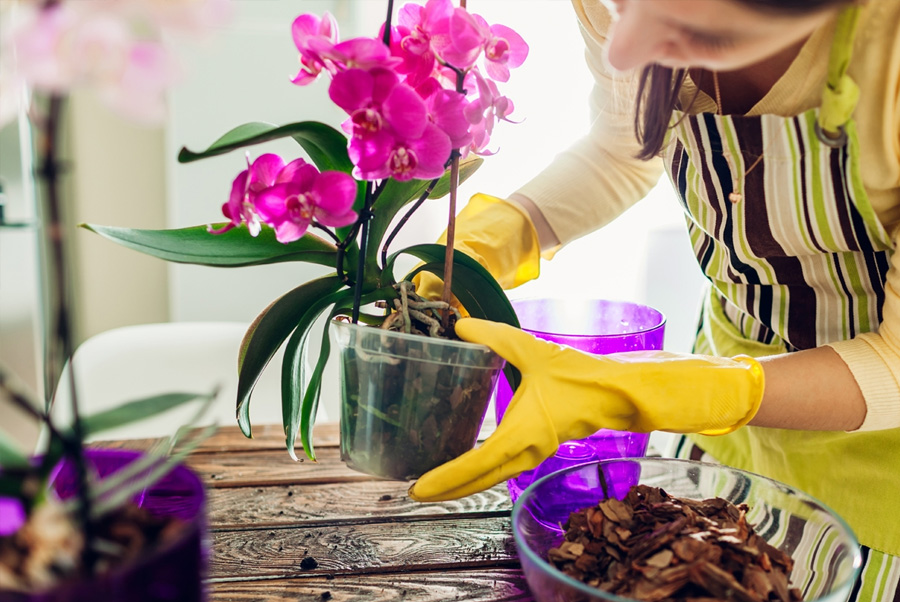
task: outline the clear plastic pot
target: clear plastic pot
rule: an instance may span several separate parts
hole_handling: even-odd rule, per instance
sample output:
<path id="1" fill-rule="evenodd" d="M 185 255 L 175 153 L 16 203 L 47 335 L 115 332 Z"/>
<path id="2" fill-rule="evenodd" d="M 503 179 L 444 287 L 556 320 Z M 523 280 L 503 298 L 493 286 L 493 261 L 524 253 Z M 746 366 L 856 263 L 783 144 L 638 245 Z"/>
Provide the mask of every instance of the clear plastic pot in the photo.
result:
<path id="1" fill-rule="evenodd" d="M 350 467 L 361 472 L 390 479 L 411 480 L 474 447 L 495 383 L 504 361 L 485 346 L 424 336 L 399 333 L 343 322 L 332 322 L 330 333 L 340 350 L 341 396 L 341 452 L 343 461 Z"/>

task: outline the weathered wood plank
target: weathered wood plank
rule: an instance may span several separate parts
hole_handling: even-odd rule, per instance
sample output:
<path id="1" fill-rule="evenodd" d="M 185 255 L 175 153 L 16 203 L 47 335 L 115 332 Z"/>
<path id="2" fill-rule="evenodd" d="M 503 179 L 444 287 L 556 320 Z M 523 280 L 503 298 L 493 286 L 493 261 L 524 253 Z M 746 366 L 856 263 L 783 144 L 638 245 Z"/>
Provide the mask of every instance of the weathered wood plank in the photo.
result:
<path id="1" fill-rule="evenodd" d="M 317 462 L 313 462 L 299 455 L 300 461 L 293 461 L 285 450 L 257 451 L 204 454 L 192 454 L 186 460 L 186 464 L 198 474 L 208 486 L 213 488 L 232 487 L 262 487 L 266 486 L 317 483 L 335 483 L 376 480 L 378 478 L 349 469 L 340 459 L 339 448 L 326 447 L 317 450 Z"/>
<path id="2" fill-rule="evenodd" d="M 282 425 L 266 424 L 253 426 L 253 439 L 245 438 L 237 426 L 222 426 L 195 449 L 194 454 L 236 451 L 251 451 L 280 450 L 286 453 L 284 432 Z M 317 448 L 336 447 L 340 444 L 338 423 L 322 423 L 314 427 L 314 444 Z M 155 439 L 134 439 L 111 441 L 99 441 L 91 443 L 92 447 L 147 450 L 159 440 Z"/>
<path id="3" fill-rule="evenodd" d="M 362 575 L 358 576 L 341 575 L 333 578 L 321 577 L 244 582 L 228 582 L 211 584 L 211 602 L 325 602 L 384 602 L 400 600 L 404 602 L 444 602 L 454 600 L 463 600 L 471 602 L 534 602 L 520 570 L 471 569 L 464 571 L 419 572 Z"/>
<path id="4" fill-rule="evenodd" d="M 279 578 L 303 575 L 346 573 L 361 574 L 391 572 L 406 570 L 437 570 L 445 568 L 480 567 L 515 568 L 518 562 L 508 516 L 486 516 L 423 520 L 399 520 L 369 524 L 356 524 L 344 521 L 301 527 L 226 531 L 212 533 L 214 556 L 210 569 L 211 579 L 244 579 L 266 577 Z"/>
<path id="5" fill-rule="evenodd" d="M 371 481 L 367 482 L 288 485 L 267 487 L 219 488 L 209 490 L 208 512 L 210 524 L 219 530 L 248 526 L 262 527 L 291 525 L 303 521 L 348 518 L 470 513 L 475 512 L 510 511 L 512 506 L 505 485 L 499 485 L 487 491 L 450 502 L 432 503 L 417 503 L 406 496 L 409 483 L 394 481 Z"/>

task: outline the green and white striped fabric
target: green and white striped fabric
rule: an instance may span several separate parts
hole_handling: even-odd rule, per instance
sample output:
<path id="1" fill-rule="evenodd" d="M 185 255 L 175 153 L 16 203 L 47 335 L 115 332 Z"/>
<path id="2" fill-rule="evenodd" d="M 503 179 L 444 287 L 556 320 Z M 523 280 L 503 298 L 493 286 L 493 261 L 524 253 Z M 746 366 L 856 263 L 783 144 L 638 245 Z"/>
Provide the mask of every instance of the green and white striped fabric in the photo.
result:
<path id="1" fill-rule="evenodd" d="M 816 110 L 791 118 L 767 115 L 748 117 L 705 114 L 681 120 L 676 129 L 676 141 L 669 145 L 667 162 L 686 212 L 693 246 L 702 269 L 722 298 L 723 311 L 747 339 L 792 350 L 810 348 L 875 330 L 880 322 L 884 293 L 883 286 L 892 250 L 890 238 L 872 209 L 853 164 L 858 159 L 850 144 L 835 149 L 820 142 L 815 135 Z M 741 196 L 735 204 L 728 199 L 733 191 Z"/>

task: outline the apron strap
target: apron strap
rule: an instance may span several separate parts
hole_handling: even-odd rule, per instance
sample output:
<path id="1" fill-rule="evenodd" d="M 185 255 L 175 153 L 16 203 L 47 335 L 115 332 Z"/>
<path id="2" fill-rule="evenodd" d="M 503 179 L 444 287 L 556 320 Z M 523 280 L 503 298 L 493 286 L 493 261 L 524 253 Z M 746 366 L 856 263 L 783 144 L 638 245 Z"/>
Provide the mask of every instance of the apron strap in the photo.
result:
<path id="1" fill-rule="evenodd" d="M 842 11 L 838 18 L 830 51 L 826 86 L 824 90 L 816 128 L 817 135 L 824 144 L 834 147 L 843 146 L 848 141 L 844 126 L 850 119 L 859 98 L 859 88 L 846 72 L 852 55 L 853 45 L 861 8 L 859 4 L 855 2 Z"/>

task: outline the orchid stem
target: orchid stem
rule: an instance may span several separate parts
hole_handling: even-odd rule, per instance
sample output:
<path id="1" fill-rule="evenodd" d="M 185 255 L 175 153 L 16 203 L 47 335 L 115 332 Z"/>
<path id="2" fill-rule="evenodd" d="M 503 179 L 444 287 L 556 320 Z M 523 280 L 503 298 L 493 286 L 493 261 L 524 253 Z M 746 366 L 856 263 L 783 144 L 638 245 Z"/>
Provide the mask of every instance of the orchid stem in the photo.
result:
<path id="1" fill-rule="evenodd" d="M 43 181 L 45 195 L 43 204 L 45 229 L 44 237 L 49 248 L 45 265 L 47 269 L 47 286 L 51 297 L 49 338 L 47 342 L 45 375 L 51 396 L 54 390 L 55 380 L 62 374 L 65 360 L 71 361 L 73 351 L 71 315 L 70 311 L 71 299 L 68 276 L 71 272 L 67 263 L 63 220 L 60 193 L 60 177 L 62 169 L 58 158 L 59 138 L 64 101 L 64 97 L 53 93 L 49 98 L 47 116 L 43 129 L 39 150 L 41 159 L 38 174 Z M 82 560 L 87 574 L 93 573 L 96 557 L 94 542 L 95 535 L 91 511 L 91 503 L 88 487 L 87 467 L 82 444 L 84 437 L 83 426 L 79 410 L 74 366 L 70 365 L 67 383 L 60 382 L 59 386 L 69 386 L 72 412 L 72 441 L 63 440 L 65 455 L 71 459 L 76 469 L 77 489 L 77 513 L 85 538 Z M 51 422 L 47 413 L 47 423 Z"/>
<path id="2" fill-rule="evenodd" d="M 431 181 L 426 189 L 420 196 L 414 204 L 400 220 L 385 240 L 381 250 L 381 266 L 383 269 L 387 262 L 387 257 L 388 249 L 393 240 L 412 216 L 428 198 L 433 191 L 439 179 L 436 178 Z"/>
<path id="3" fill-rule="evenodd" d="M 326 227 L 316 222 L 312 222 L 313 227 L 320 230 L 324 232 L 335 242 L 336 246 L 340 245 L 341 241 L 339 237 L 332 231 Z"/>
<path id="4" fill-rule="evenodd" d="M 454 149 L 451 154 L 449 193 L 448 224 L 446 234 L 446 244 L 444 268 L 444 279 L 441 299 L 449 307 L 452 297 L 452 279 L 455 238 L 456 209 L 459 178 L 459 171 L 460 153 L 459 149 Z M 464 73 L 456 70 L 456 91 L 462 93 L 464 89 Z M 448 308 L 441 311 L 442 326 L 446 332 L 449 326 L 450 312 Z M 460 0 L 460 6 L 465 9 L 465 0 Z"/>
<path id="5" fill-rule="evenodd" d="M 367 259 L 367 251 L 369 227 L 369 223 L 372 216 L 371 208 L 383 188 L 382 186 L 375 188 L 374 184 L 370 184 L 366 189 L 366 196 L 365 201 L 357 223 L 361 223 L 361 232 L 359 246 L 359 258 L 357 264 L 356 282 L 354 284 L 354 298 L 352 310 L 351 320 L 354 324 L 358 323 L 362 295 L 362 291 L 365 279 L 365 266 Z"/>
<path id="6" fill-rule="evenodd" d="M 383 36 L 383 42 L 385 46 L 390 46 L 391 30 L 392 17 L 393 9 L 393 0 L 388 0 L 387 11 L 385 22 L 385 26 Z"/>
<path id="7" fill-rule="evenodd" d="M 451 291 L 454 253 L 456 207 L 459 173 L 459 153 L 455 148 L 451 154 L 450 179 L 450 185 L 448 226 L 446 232 L 446 245 L 444 267 L 444 279 L 441 300 L 449 307 L 452 297 Z M 444 331 L 448 331 L 450 313 L 449 309 L 442 309 L 441 314 L 441 323 Z"/>

